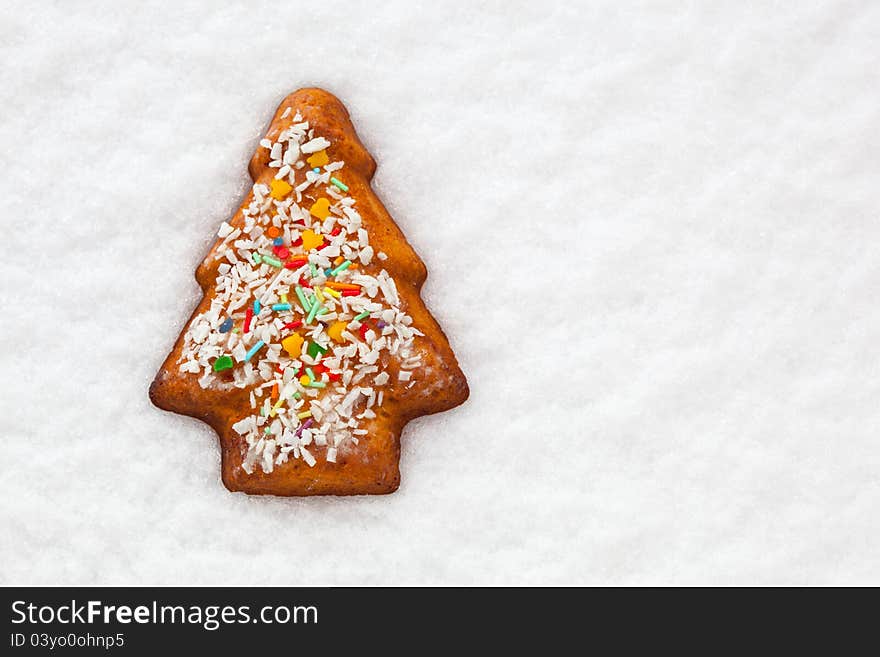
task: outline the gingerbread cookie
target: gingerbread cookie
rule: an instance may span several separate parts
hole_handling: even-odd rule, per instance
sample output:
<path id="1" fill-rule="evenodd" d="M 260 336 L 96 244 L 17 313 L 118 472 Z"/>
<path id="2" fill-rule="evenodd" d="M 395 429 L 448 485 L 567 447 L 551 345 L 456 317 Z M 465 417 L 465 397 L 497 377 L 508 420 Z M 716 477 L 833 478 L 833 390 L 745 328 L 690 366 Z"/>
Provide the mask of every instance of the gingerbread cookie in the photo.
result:
<path id="1" fill-rule="evenodd" d="M 233 218 L 221 224 L 215 243 L 195 273 L 204 295 L 151 385 L 150 397 L 157 407 L 202 419 L 215 429 L 221 440 L 223 482 L 230 491 L 280 495 L 342 495 L 391 493 L 399 487 L 399 438 L 405 423 L 416 417 L 446 410 L 465 402 L 468 386 L 447 339 L 419 296 L 427 270 L 369 185 L 376 164 L 359 140 L 342 103 L 321 89 L 300 89 L 283 100 L 248 167 L 254 184 Z"/>

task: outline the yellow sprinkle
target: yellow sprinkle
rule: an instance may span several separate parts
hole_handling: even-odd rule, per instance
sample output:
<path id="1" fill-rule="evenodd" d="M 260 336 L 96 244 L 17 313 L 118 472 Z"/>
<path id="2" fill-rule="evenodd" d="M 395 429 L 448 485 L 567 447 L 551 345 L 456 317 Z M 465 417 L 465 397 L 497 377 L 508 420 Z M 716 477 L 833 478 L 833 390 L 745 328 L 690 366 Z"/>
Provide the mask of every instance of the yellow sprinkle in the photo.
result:
<path id="1" fill-rule="evenodd" d="M 288 303 L 287 295 L 286 294 L 282 294 L 280 295 L 281 301 L 281 303 L 285 303 L 284 304 Z"/>
<path id="2" fill-rule="evenodd" d="M 321 303 L 324 303 L 325 299 L 321 289 L 320 287 L 315 287 L 315 291 L 316 295 Z"/>
<path id="3" fill-rule="evenodd" d="M 272 408 L 270 412 L 270 417 L 274 417 L 277 411 L 284 402 L 285 400 L 282 396 L 276 403 Z"/>
<path id="4" fill-rule="evenodd" d="M 304 412 L 298 413 L 297 416 L 300 419 L 304 419 L 312 416 L 312 414 L 309 410 Z"/>
<path id="5" fill-rule="evenodd" d="M 337 291 L 331 288 L 325 287 L 322 291 L 338 299 L 341 298 L 341 294 Z"/>
<path id="6" fill-rule="evenodd" d="M 346 322 L 340 321 L 336 321 L 327 328 L 327 333 L 329 337 L 333 340 L 338 343 L 344 342 L 342 337 L 342 333 L 346 328 L 347 325 Z"/>
<path id="7" fill-rule="evenodd" d="M 316 233 L 310 229 L 304 230 L 301 235 L 303 250 L 307 252 L 316 247 L 321 245 L 324 241 L 324 236 Z"/>
<path id="8" fill-rule="evenodd" d="M 285 181 L 280 179 L 273 179 L 270 183 L 270 196 L 277 200 L 283 199 L 292 191 L 293 187 Z"/>
<path id="9" fill-rule="evenodd" d="M 327 155 L 325 150 L 321 150 L 314 153 L 311 157 L 307 158 L 307 162 L 311 168 L 322 167 L 329 163 L 329 158 Z"/>
<path id="10" fill-rule="evenodd" d="M 304 386 L 308 385 L 311 381 L 311 379 L 306 375 L 304 375 L 299 378 L 299 382 Z"/>
<path id="11" fill-rule="evenodd" d="M 311 214 L 321 220 L 326 219 L 330 212 L 330 204 L 328 199 L 322 197 L 317 200 L 310 208 L 309 210 Z"/>

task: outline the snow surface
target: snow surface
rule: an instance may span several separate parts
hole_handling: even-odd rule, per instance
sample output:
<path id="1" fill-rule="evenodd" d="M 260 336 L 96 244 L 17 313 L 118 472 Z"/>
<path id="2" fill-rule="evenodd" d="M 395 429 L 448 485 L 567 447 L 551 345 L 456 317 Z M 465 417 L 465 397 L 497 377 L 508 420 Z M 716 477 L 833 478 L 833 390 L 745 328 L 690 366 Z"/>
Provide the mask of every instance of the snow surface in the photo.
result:
<path id="1" fill-rule="evenodd" d="M 250 9 L 213 3 L 6 3 L 0 32 L 3 353 L 0 578 L 1 583 L 234 584 L 652 584 L 880 583 L 880 307 L 880 3 L 870 2 L 739 3 L 452 3 L 387 1 L 380 3 L 249 3 Z M 343 98 L 379 166 L 375 187 L 431 270 L 425 299 L 448 333 L 472 387 L 471 400 L 458 410 L 413 422 L 404 436 L 401 490 L 390 497 L 279 499 L 230 494 L 220 484 L 216 437 L 207 425 L 152 408 L 147 386 L 198 298 L 193 272 L 220 222 L 231 215 L 247 187 L 246 164 L 277 103 L 288 91 L 320 84 Z"/>

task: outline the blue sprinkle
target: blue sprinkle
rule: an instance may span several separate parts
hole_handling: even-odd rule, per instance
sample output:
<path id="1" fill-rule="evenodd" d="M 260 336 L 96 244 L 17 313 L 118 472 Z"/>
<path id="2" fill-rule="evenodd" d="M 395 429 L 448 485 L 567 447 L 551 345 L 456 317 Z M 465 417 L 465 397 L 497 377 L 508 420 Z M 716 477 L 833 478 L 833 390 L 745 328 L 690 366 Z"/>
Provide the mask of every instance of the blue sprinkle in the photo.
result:
<path id="1" fill-rule="evenodd" d="M 273 243 L 276 246 L 282 246 L 283 244 L 283 238 L 281 237 L 278 237 L 274 238 Z"/>
<path id="2" fill-rule="evenodd" d="M 253 310 L 255 315 L 259 314 L 261 310 L 261 305 L 259 301 L 255 299 L 253 305 Z"/>
<path id="3" fill-rule="evenodd" d="M 328 277 L 332 275 L 332 269 L 326 269 L 325 271 L 325 275 L 328 276 Z"/>
<path id="4" fill-rule="evenodd" d="M 230 331 L 233 325 L 233 318 L 228 318 L 220 325 L 219 330 L 220 333 L 226 333 Z"/>
<path id="5" fill-rule="evenodd" d="M 314 173 L 320 173 L 320 169 L 317 167 L 316 166 L 313 170 Z"/>
<path id="6" fill-rule="evenodd" d="M 248 351 L 245 358 L 245 362 L 248 362 L 265 344 L 261 339 Z"/>
<path id="7" fill-rule="evenodd" d="M 278 311 L 289 311 L 292 307 L 290 303 L 279 303 L 272 305 L 272 310 L 277 312 Z"/>

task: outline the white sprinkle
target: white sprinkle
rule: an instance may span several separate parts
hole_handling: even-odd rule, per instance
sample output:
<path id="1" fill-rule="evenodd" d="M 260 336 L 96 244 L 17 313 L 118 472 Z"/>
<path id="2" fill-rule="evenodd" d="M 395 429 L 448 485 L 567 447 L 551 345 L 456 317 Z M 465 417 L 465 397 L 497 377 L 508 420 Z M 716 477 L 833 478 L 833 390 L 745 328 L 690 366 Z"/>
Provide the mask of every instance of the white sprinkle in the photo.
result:
<path id="1" fill-rule="evenodd" d="M 317 152 L 325 149 L 332 144 L 326 139 L 322 137 L 317 137 L 301 145 L 300 150 L 304 153 L 308 154 Z"/>

